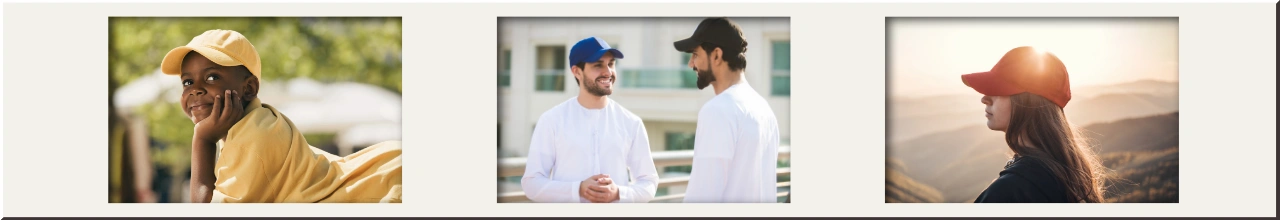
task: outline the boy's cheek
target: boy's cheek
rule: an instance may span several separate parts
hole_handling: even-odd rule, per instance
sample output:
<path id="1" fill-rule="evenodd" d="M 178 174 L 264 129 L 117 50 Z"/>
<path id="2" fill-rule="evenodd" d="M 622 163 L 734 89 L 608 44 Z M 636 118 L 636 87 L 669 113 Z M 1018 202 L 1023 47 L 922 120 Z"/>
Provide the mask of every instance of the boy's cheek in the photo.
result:
<path id="1" fill-rule="evenodd" d="M 191 120 L 192 120 L 193 124 L 199 122 L 199 119 L 198 119 L 190 113 L 192 112 L 187 111 L 186 114 L 187 117 Z"/>
<path id="2" fill-rule="evenodd" d="M 185 112 L 187 117 L 191 119 L 193 123 L 197 123 L 204 119 L 209 114 L 206 112 L 199 112 L 188 109 L 187 108 Z"/>

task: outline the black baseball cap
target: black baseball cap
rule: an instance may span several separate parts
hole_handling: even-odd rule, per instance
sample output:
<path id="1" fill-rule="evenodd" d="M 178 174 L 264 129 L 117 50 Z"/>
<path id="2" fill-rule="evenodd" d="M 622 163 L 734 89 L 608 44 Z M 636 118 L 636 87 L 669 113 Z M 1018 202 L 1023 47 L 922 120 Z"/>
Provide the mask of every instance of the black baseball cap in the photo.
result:
<path id="1" fill-rule="evenodd" d="M 709 43 L 720 47 L 727 52 L 734 52 L 738 53 L 745 52 L 747 47 L 747 42 L 741 30 L 737 24 L 727 18 L 719 17 L 717 18 L 708 18 L 703 20 L 697 27 L 691 37 L 674 42 L 675 49 L 682 52 L 691 53 L 702 43 Z"/>

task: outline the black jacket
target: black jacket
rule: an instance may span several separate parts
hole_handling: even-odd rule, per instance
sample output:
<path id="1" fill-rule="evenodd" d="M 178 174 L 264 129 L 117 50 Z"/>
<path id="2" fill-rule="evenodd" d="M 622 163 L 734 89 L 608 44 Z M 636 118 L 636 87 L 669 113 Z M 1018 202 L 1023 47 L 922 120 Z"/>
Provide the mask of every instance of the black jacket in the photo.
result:
<path id="1" fill-rule="evenodd" d="M 1038 159 L 1027 157 L 1019 157 L 1006 165 L 1004 170 L 999 173 L 999 177 L 982 192 L 974 202 L 979 203 L 1068 203 L 1073 201 L 1068 198 L 1065 184 L 1058 180 L 1048 168 Z"/>

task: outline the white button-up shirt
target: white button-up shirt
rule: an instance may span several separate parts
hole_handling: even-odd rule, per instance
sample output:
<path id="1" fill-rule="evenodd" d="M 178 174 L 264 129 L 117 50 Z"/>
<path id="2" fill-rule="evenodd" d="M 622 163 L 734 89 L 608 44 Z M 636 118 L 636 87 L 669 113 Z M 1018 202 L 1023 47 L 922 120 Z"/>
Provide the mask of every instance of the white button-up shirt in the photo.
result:
<path id="1" fill-rule="evenodd" d="M 773 203 L 777 202 L 776 172 L 777 166 L 777 149 L 780 142 L 780 134 L 776 118 L 767 101 L 743 80 L 725 90 L 706 103 L 699 112 L 694 147 L 695 154 L 684 203 Z"/>
<path id="2" fill-rule="evenodd" d="M 582 106 L 575 97 L 552 108 L 541 115 L 535 127 L 521 184 L 527 198 L 535 202 L 573 203 L 589 201 L 579 195 L 580 182 L 598 174 L 607 174 L 618 187 L 619 199 L 614 202 L 630 203 L 644 203 L 652 199 L 656 192 L 658 177 L 651 155 L 647 132 L 641 119 L 609 98 L 606 106 L 600 109 L 589 109 Z"/>

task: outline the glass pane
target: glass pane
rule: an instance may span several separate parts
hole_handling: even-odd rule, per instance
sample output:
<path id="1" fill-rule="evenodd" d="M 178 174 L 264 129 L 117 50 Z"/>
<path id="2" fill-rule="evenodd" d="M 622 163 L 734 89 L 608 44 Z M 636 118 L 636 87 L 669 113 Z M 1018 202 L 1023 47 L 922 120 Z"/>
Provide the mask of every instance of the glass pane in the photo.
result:
<path id="1" fill-rule="evenodd" d="M 567 61 L 567 56 L 565 47 L 556 47 L 554 51 L 555 62 L 554 67 L 555 65 L 555 69 L 565 69 L 567 65 L 566 63 Z"/>
<path id="2" fill-rule="evenodd" d="M 500 68 L 503 70 L 510 70 L 511 68 L 511 63 L 512 51 L 508 49 L 509 50 L 503 50 L 502 53 L 502 59 Z"/>
<path id="3" fill-rule="evenodd" d="M 771 94 L 777 96 L 790 96 L 790 41 L 772 41 L 772 55 L 771 88 Z"/>
<path id="4" fill-rule="evenodd" d="M 789 74 L 781 74 L 775 73 L 783 70 L 774 70 L 774 74 L 771 78 L 771 94 L 777 96 L 790 96 L 790 78 Z"/>
<path id="5" fill-rule="evenodd" d="M 560 70 L 540 70 L 535 73 L 536 77 L 536 91 L 563 91 L 565 84 L 564 70 L 562 69 Z"/>
<path id="6" fill-rule="evenodd" d="M 510 85 L 510 81 L 511 77 L 510 72 L 509 70 L 504 70 L 500 72 L 498 78 L 498 82 L 501 87 L 509 87 Z"/>
<path id="7" fill-rule="evenodd" d="M 511 50 L 503 50 L 502 53 L 499 70 L 498 77 L 498 82 L 501 87 L 510 87 L 511 69 Z"/>
<path id="8" fill-rule="evenodd" d="M 535 74 L 535 90 L 540 91 L 563 91 L 565 81 L 564 74 L 567 60 L 564 46 L 539 46 L 537 49 L 537 60 Z"/>
<path id="9" fill-rule="evenodd" d="M 620 87 L 629 88 L 664 88 L 681 89 L 696 88 L 696 76 L 693 70 L 685 68 L 634 68 L 630 69 L 624 69 L 620 70 L 618 82 Z"/>
<path id="10" fill-rule="evenodd" d="M 666 145 L 665 150 L 669 151 L 684 150 L 692 150 L 694 146 L 694 140 L 695 134 L 691 133 L 675 132 L 669 132 L 665 134 L 666 138 Z M 671 172 L 690 173 L 693 166 L 687 165 L 685 166 L 668 166 L 663 169 L 664 173 Z"/>
<path id="11" fill-rule="evenodd" d="M 772 70 L 790 70 L 790 41 L 773 41 L 772 44 Z"/>

